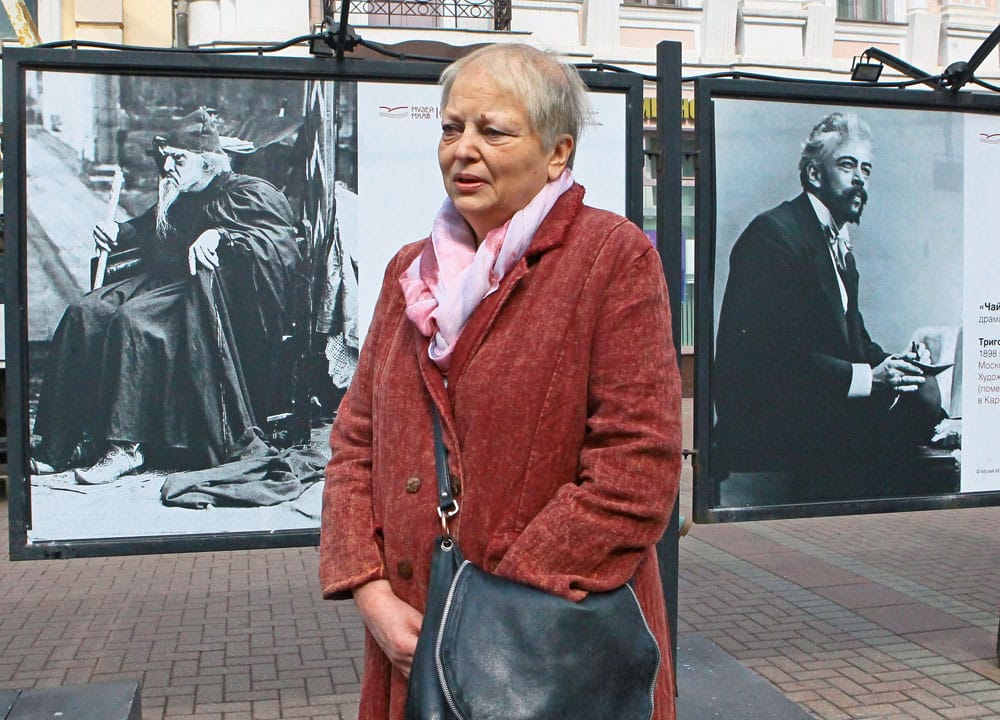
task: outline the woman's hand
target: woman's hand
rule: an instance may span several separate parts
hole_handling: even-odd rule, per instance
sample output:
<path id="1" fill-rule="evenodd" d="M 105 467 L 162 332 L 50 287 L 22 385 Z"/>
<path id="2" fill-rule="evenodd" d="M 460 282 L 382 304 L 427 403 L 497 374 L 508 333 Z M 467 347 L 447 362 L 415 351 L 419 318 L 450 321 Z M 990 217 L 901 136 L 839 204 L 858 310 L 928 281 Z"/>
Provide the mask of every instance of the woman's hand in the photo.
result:
<path id="1" fill-rule="evenodd" d="M 354 589 L 353 594 L 354 601 L 365 624 L 382 650 L 397 669 L 408 679 L 423 616 L 414 608 L 396 596 L 392 590 L 388 580 L 375 580 Z"/>

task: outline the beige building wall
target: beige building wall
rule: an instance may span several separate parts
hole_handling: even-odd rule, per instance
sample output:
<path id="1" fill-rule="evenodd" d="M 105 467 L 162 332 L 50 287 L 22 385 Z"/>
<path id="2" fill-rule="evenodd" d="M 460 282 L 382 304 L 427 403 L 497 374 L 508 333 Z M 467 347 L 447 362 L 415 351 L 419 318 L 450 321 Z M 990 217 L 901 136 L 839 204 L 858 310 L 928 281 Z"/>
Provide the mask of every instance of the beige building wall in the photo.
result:
<path id="1" fill-rule="evenodd" d="M 680 41 L 687 75 L 739 68 L 787 76 L 845 80 L 854 59 L 869 47 L 877 46 L 931 73 L 940 72 L 951 63 L 969 58 L 1000 20 L 999 0 L 888 0 L 887 21 L 874 22 L 837 19 L 837 0 L 678 0 L 672 8 L 619 0 L 513 0 L 511 32 L 495 33 L 477 21 L 459 21 L 459 27 L 438 28 L 414 26 L 410 22 L 392 27 L 362 13 L 357 3 L 349 21 L 363 38 L 389 44 L 412 40 L 439 40 L 457 46 L 495 41 L 527 41 L 558 51 L 573 62 L 607 62 L 649 74 L 655 71 L 655 44 L 662 39 Z M 258 43 L 278 42 L 309 32 L 322 18 L 323 0 L 191 0 L 189 37 L 194 45 L 247 41 Z M 149 46 L 170 46 L 174 40 L 173 0 L 40 0 L 49 13 L 60 6 L 62 37 Z M 1000 55 L 994 50 L 976 74 L 989 82 L 1000 79 Z M 888 68 L 882 79 L 895 76 Z"/>
<path id="2" fill-rule="evenodd" d="M 62 0 L 63 33 L 67 39 L 87 40 L 112 43 L 123 43 L 123 33 L 124 17 L 122 0 Z"/>
<path id="3" fill-rule="evenodd" d="M 172 0 L 62 0 L 60 9 L 62 38 L 45 38 L 46 40 L 65 39 L 89 40 L 139 46 L 160 47 L 170 47 L 174 40 L 174 12 Z M 43 7 L 46 14 L 53 12 L 59 0 L 47 0 Z M 44 11 L 40 2 L 40 15 Z"/>
<path id="4" fill-rule="evenodd" d="M 173 43 L 173 0 L 123 0 L 123 35 L 124 43 L 130 45 L 162 47 L 170 47 Z"/>

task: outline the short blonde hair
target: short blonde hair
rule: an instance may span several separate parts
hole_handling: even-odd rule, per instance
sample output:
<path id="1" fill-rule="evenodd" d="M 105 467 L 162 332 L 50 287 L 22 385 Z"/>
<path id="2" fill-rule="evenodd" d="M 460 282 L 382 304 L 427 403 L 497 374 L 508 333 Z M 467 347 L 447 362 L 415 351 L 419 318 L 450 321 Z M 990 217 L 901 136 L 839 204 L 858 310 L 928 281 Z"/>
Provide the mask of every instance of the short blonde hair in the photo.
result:
<path id="1" fill-rule="evenodd" d="M 555 55 L 524 44 L 499 43 L 482 47 L 450 64 L 443 72 L 440 79 L 442 88 L 441 107 L 446 105 L 455 80 L 466 70 L 473 66 L 483 69 L 500 87 L 518 97 L 524 105 L 533 128 L 540 137 L 545 151 L 552 151 L 559 136 L 567 133 L 573 139 L 575 152 L 579 137 L 588 121 L 591 110 L 586 88 L 575 68 L 561 62 Z"/>

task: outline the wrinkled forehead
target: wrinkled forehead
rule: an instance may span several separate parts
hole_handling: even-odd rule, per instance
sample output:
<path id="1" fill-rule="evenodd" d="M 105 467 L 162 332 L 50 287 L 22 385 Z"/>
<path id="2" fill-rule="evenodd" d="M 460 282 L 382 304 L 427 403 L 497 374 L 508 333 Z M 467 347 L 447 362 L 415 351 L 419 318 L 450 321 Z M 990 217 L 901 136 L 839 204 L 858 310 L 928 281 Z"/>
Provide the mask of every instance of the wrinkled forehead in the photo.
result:
<path id="1" fill-rule="evenodd" d="M 153 141 L 152 155 L 161 158 L 171 157 L 176 158 L 192 156 L 196 154 L 192 151 L 181 148 L 171 145 L 165 137 L 160 136 L 156 136 Z"/>
<path id="2" fill-rule="evenodd" d="M 834 161 L 841 158 L 851 158 L 862 164 L 872 165 L 874 158 L 873 146 L 870 140 L 857 135 L 848 135 L 843 140 L 831 142 L 823 156 Z"/>

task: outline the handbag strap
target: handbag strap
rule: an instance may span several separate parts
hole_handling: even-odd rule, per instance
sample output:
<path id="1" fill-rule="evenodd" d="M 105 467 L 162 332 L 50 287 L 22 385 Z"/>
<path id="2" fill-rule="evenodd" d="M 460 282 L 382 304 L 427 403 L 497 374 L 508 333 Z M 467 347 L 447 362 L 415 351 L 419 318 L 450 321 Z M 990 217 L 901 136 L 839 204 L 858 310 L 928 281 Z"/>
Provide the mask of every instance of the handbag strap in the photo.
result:
<path id="1" fill-rule="evenodd" d="M 447 524 L 448 520 L 459 512 L 459 506 L 452 493 L 447 457 L 447 451 L 444 444 L 441 420 L 437 407 L 432 403 L 431 407 L 432 413 L 432 420 L 435 448 L 435 459 L 438 488 L 438 511 L 445 537 L 450 537 L 450 532 Z"/>

